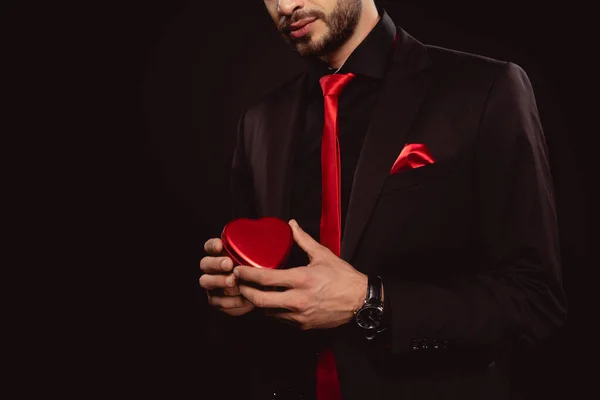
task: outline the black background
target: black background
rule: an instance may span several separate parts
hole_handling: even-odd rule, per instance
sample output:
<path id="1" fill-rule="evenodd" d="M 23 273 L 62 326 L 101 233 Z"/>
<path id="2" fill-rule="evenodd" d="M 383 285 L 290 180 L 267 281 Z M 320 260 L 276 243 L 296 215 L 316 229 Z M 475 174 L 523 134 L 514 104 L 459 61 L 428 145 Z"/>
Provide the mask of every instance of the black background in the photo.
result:
<path id="1" fill-rule="evenodd" d="M 95 188 L 92 201 L 80 211 L 91 234 L 80 239 L 83 263 L 102 266 L 95 275 L 103 282 L 99 296 L 92 296 L 89 332 L 93 338 L 82 346 L 93 347 L 99 364 L 83 373 L 103 383 L 82 390 L 101 390 L 116 394 L 159 395 L 169 398 L 224 398 L 236 375 L 253 366 L 251 360 L 231 360 L 229 370 L 211 370 L 212 361 L 220 352 L 205 341 L 203 319 L 207 302 L 197 283 L 203 241 L 218 235 L 229 216 L 227 180 L 236 122 L 244 106 L 305 67 L 300 59 L 288 49 L 277 35 L 261 1 L 126 2 L 111 10 L 109 20 L 98 31 L 103 43 L 99 72 L 86 78 L 105 87 L 98 95 L 100 116 L 89 138 L 102 154 L 88 178 Z M 579 394 L 585 381 L 581 364 L 589 361 L 595 342 L 587 339 L 587 313 L 595 296 L 586 277 L 593 265 L 588 246 L 588 215 L 591 174 L 588 167 L 594 148 L 590 145 L 592 105 L 584 96 L 589 95 L 592 67 L 586 62 L 592 41 L 586 19 L 590 13 L 574 4 L 509 2 L 381 1 L 396 23 L 421 41 L 515 62 L 525 69 L 533 83 L 550 150 L 551 165 L 555 178 L 562 242 L 564 283 L 570 302 L 569 322 L 539 352 L 525 357 L 518 371 L 522 393 L 529 392 L 536 398 Z M 87 364 L 91 361 L 85 351 L 80 359 Z"/>

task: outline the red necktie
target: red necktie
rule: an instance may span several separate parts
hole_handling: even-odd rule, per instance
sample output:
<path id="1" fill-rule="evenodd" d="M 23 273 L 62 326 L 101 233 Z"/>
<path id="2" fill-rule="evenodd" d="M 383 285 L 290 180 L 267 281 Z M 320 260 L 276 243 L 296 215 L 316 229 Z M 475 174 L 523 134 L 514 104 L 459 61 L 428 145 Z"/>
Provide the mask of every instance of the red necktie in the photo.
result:
<path id="1" fill-rule="evenodd" d="M 321 159 L 322 173 L 322 208 L 320 224 L 320 243 L 329 248 L 335 255 L 340 256 L 341 238 L 341 213 L 340 194 L 341 190 L 340 177 L 340 154 L 337 119 L 338 113 L 338 97 L 344 86 L 355 76 L 352 74 L 334 74 L 321 77 L 320 82 L 324 97 L 324 127 L 322 139 Z M 341 400 L 341 395 L 335 361 L 332 351 L 326 347 L 319 352 L 317 371 L 317 400 Z"/>

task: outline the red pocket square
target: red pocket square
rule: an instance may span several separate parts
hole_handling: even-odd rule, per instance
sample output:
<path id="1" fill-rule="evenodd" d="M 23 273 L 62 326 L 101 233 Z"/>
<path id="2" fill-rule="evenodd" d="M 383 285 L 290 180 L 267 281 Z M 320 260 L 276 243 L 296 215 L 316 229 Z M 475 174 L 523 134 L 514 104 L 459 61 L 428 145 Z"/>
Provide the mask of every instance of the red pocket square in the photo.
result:
<path id="1" fill-rule="evenodd" d="M 414 144 L 407 144 L 402 150 L 394 164 L 389 174 L 393 174 L 412 168 L 417 168 L 425 165 L 434 163 L 434 160 L 431 154 L 425 145 L 416 143 Z"/>

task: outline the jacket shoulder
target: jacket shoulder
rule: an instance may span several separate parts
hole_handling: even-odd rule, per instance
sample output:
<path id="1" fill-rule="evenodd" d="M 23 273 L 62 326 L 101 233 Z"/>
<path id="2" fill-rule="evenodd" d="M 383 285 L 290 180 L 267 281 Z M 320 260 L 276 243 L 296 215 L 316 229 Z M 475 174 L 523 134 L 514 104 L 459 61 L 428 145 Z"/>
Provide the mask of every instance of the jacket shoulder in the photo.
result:
<path id="1" fill-rule="evenodd" d="M 479 54 L 466 52 L 432 45 L 426 45 L 428 55 L 432 61 L 434 73 L 440 84 L 452 87 L 460 86 L 459 87 L 475 89 L 478 88 L 486 92 L 493 86 L 495 82 L 507 80 L 510 81 L 525 81 L 529 84 L 529 77 L 523 68 L 515 62 L 507 60 L 502 60 Z"/>
<path id="2" fill-rule="evenodd" d="M 471 71 L 475 69 L 485 71 L 496 72 L 502 69 L 508 62 L 507 60 L 502 60 L 479 54 L 462 51 L 433 45 L 426 45 L 428 53 L 435 65 L 441 65 L 448 69 L 465 69 Z"/>
<path id="3" fill-rule="evenodd" d="M 269 90 L 257 99 L 249 103 L 246 107 L 245 114 L 252 114 L 259 113 L 272 108 L 275 105 L 282 104 L 282 102 L 292 94 L 297 93 L 298 88 L 302 85 L 306 76 L 306 70 L 293 76 L 282 83 Z"/>

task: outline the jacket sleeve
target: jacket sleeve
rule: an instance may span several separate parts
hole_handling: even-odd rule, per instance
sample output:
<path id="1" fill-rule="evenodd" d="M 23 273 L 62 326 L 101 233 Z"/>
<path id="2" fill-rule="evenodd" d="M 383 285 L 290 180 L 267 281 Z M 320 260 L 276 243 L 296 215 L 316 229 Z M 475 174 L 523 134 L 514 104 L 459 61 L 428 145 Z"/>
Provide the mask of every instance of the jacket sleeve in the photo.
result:
<path id="1" fill-rule="evenodd" d="M 213 361 L 213 367 L 218 368 L 226 374 L 234 373 L 244 364 L 256 358 L 252 344 L 258 344 L 254 341 L 260 338 L 255 332 L 254 328 L 258 327 L 256 311 L 252 311 L 242 316 L 230 316 L 209 305 L 207 323 L 207 334 L 210 344 L 217 353 L 219 358 Z M 246 155 L 244 129 L 245 111 L 239 119 L 229 177 L 229 192 L 231 208 L 230 218 L 252 218 L 256 216 L 254 204 L 254 193 L 251 168 Z M 237 375 L 238 382 L 232 387 L 228 387 L 228 394 L 239 391 L 240 395 L 244 393 L 252 392 L 252 387 L 258 380 L 255 375 L 258 371 L 254 369 L 245 369 L 244 373 Z"/>
<path id="2" fill-rule="evenodd" d="M 235 375 L 235 385 L 227 388 L 227 394 L 233 398 L 250 398 L 252 393 L 273 395 L 272 389 L 297 376 L 301 379 L 302 364 L 310 363 L 312 355 L 302 350 L 311 343 L 299 329 L 282 323 L 263 314 L 262 310 L 256 309 L 244 315 L 235 317 L 229 315 L 209 306 L 208 335 L 211 344 L 216 350 L 219 356 L 213 366 L 227 374 Z M 261 217 L 255 205 L 255 186 L 253 180 L 252 164 L 248 158 L 248 150 L 247 145 L 252 139 L 244 128 L 248 114 L 246 110 L 239 120 L 230 172 L 231 218 L 256 218 Z M 303 348 L 302 343 L 307 343 Z"/>
<path id="3" fill-rule="evenodd" d="M 525 72 L 517 64 L 507 63 L 491 85 L 480 122 L 476 145 L 475 177 L 479 236 L 483 246 L 484 262 L 477 275 L 459 276 L 443 281 L 385 281 L 385 292 L 391 303 L 390 345 L 393 354 L 415 353 L 423 343 L 414 338 L 434 338 L 439 342 L 432 345 L 463 351 L 467 349 L 495 348 L 514 340 L 535 344 L 546 338 L 565 322 L 567 309 L 566 299 L 562 288 L 556 210 L 546 145 L 531 84 Z M 433 344 L 425 341 L 425 346 Z"/>
<path id="4" fill-rule="evenodd" d="M 244 134 L 244 128 L 246 112 L 244 112 L 238 122 L 234 151 L 231 164 L 229 183 L 232 209 L 231 218 L 256 218 L 257 214 L 254 201 L 254 190 L 251 166 L 247 158 L 246 145 L 246 138 Z"/>

